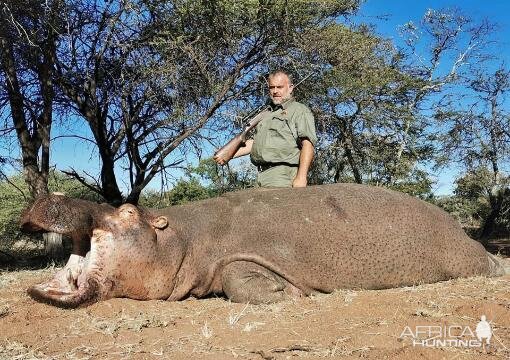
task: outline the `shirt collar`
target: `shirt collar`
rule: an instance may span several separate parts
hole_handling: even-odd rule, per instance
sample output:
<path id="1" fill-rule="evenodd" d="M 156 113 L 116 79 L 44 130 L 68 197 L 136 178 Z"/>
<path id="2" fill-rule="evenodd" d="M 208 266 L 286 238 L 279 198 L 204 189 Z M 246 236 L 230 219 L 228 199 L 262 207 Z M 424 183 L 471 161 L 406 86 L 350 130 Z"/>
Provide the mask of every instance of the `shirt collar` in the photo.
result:
<path id="1" fill-rule="evenodd" d="M 295 101 L 293 97 L 291 97 L 282 104 L 274 104 L 271 102 L 270 101 L 270 106 L 273 112 L 280 109 L 287 110 L 290 105 Z"/>

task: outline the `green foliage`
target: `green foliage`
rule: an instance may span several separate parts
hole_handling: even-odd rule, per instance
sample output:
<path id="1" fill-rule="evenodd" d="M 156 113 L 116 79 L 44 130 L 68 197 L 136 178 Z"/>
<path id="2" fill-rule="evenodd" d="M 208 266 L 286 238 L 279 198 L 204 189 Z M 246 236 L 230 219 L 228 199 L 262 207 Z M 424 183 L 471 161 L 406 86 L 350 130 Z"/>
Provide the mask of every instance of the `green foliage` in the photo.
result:
<path id="1" fill-rule="evenodd" d="M 217 165 L 211 157 L 200 161 L 198 167 L 191 167 L 188 171 L 188 176 L 192 177 L 197 176 L 208 185 L 208 190 L 211 196 L 216 196 L 221 194 L 227 192 L 249 188 L 255 186 L 256 174 L 253 167 L 249 166 L 246 164 L 241 164 L 238 166 L 229 165 L 224 167 Z"/>
<path id="2" fill-rule="evenodd" d="M 387 187 L 425 200 L 433 199 L 432 187 L 433 182 L 425 171 L 418 170 L 414 170 L 409 174 L 401 180 L 397 181 Z"/>
<path id="3" fill-rule="evenodd" d="M 202 200 L 210 197 L 210 194 L 207 188 L 203 186 L 195 179 L 187 179 L 189 180 L 180 179 L 170 191 L 162 193 L 154 191 L 150 191 L 142 195 L 140 202 L 141 206 L 152 208 L 164 208 L 170 206 L 183 204 L 194 201 Z"/>
<path id="4" fill-rule="evenodd" d="M 320 64 L 322 77 L 306 88 L 304 92 L 316 115 L 320 140 L 312 173 L 314 183 L 336 182 L 345 180 L 386 186 L 423 197 L 429 197 L 431 180 L 421 169 L 448 153 L 437 151 L 440 129 L 434 127 L 430 114 L 446 110 L 448 102 L 463 105 L 457 96 L 461 73 L 466 69 L 474 69 L 463 65 L 481 52 L 482 40 L 490 30 L 486 23 L 476 24 L 468 18 L 454 10 L 444 12 L 429 10 L 420 23 L 409 22 L 401 28 L 405 46 L 401 48 L 374 33 L 369 27 L 347 28 L 341 24 L 335 23 L 318 29 L 305 35 L 301 48 L 305 63 Z M 457 92 L 449 92 L 453 88 Z"/>
<path id="5" fill-rule="evenodd" d="M 187 177 L 179 180 L 176 184 L 170 191 L 162 193 L 152 191 L 144 193 L 140 201 L 140 205 L 151 208 L 162 208 L 174 205 L 178 205 L 221 195 L 223 193 L 253 187 L 255 182 L 255 173 L 251 167 L 221 167 L 216 164 L 212 158 L 200 160 L 198 167 L 190 167 L 187 171 Z"/>
<path id="6" fill-rule="evenodd" d="M 147 190 L 142 193 L 140 198 L 139 205 L 143 207 L 158 209 L 163 208 L 170 206 L 168 199 L 163 195 L 165 194 L 154 190 Z"/>
<path id="7" fill-rule="evenodd" d="M 456 181 L 455 195 L 462 198 L 480 205 L 476 212 L 482 219 L 480 235 L 481 240 L 486 243 L 490 237 L 499 236 L 502 231 L 507 238 L 510 234 L 509 218 L 510 210 L 509 198 L 510 188 L 510 177 L 506 174 L 510 169 L 508 165 L 510 158 L 510 132 L 503 130 L 509 128 L 510 120 L 508 113 L 508 92 L 510 88 L 510 71 L 502 64 L 496 71 L 492 71 L 483 66 L 470 72 L 467 76 L 462 102 L 455 97 L 446 100 L 444 106 L 435 112 L 435 118 L 439 123 L 444 132 L 439 137 L 442 152 L 441 165 L 453 161 L 460 163 L 464 166 L 466 173 Z"/>
<path id="8" fill-rule="evenodd" d="M 319 138 L 312 175 L 313 183 L 326 183 L 349 179 L 359 183 L 368 183 L 403 189 L 411 193 L 422 193 L 427 190 L 409 189 L 411 179 L 417 179 L 416 188 L 422 187 L 423 173 L 416 173 L 417 164 L 431 159 L 433 149 L 425 134 L 427 128 L 415 107 L 417 103 L 416 94 L 426 83 L 419 77 L 405 71 L 402 58 L 390 42 L 375 35 L 368 28 L 349 29 L 340 24 L 332 24 L 316 31 L 306 42 L 302 49 L 306 61 L 330 65 L 323 68 L 321 80 L 305 86 L 304 93 L 312 107 L 317 119 Z"/>
<path id="9" fill-rule="evenodd" d="M 502 235 L 506 236 L 510 236 L 510 177 L 499 174 L 495 177 L 493 172 L 484 166 L 480 166 L 466 173 L 455 181 L 456 185 L 454 192 L 457 198 L 462 200 L 471 205 L 473 217 L 479 218 L 482 226 L 482 236 L 489 236 L 492 234 L 498 236 Z"/>
<path id="10" fill-rule="evenodd" d="M 489 211 L 489 208 L 487 203 L 483 201 L 468 199 L 457 196 L 442 196 L 433 201 L 434 204 L 440 207 L 453 216 L 460 222 L 463 227 L 468 228 L 479 228 Z"/>
<path id="11" fill-rule="evenodd" d="M 168 193 L 168 200 L 170 205 L 178 205 L 193 201 L 205 199 L 209 197 L 209 194 L 206 188 L 201 185 L 196 179 L 191 179 L 187 181 L 182 180 L 178 181 L 174 188 Z"/>
<path id="12" fill-rule="evenodd" d="M 162 193 L 155 191 L 149 191 L 143 194 L 140 200 L 140 205 L 149 208 L 163 208 L 175 205 L 179 205 L 194 201 L 206 199 L 210 197 L 210 193 L 207 188 L 200 184 L 197 179 L 180 179 L 170 191 Z"/>
<path id="13" fill-rule="evenodd" d="M 508 187 L 503 190 L 501 195 L 503 198 L 501 208 L 501 213 L 498 219 L 497 219 L 500 231 L 504 237 L 510 237 L 510 187 Z"/>
<path id="14" fill-rule="evenodd" d="M 501 236 L 508 237 L 510 234 L 510 190 L 507 177 L 500 177 L 498 186 L 494 186 L 494 178 L 492 173 L 485 167 L 479 167 L 468 172 L 459 177 L 455 182 L 454 196 L 442 197 L 433 201 L 438 205 L 458 219 L 464 227 L 480 229 L 477 233 L 472 235 L 480 236 L 482 231 L 489 223 L 490 227 L 486 231 L 493 236 Z"/>
<path id="15" fill-rule="evenodd" d="M 478 201 L 479 200 L 487 197 L 491 189 L 493 182 L 493 175 L 488 169 L 484 167 L 480 167 L 469 172 L 455 180 L 456 187 L 454 191 L 455 195 L 461 198 Z"/>
<path id="16" fill-rule="evenodd" d="M 18 228 L 17 223 L 22 211 L 27 205 L 29 200 L 27 196 L 28 192 L 28 187 L 20 174 L 9 178 L 9 182 L 5 181 L 0 181 L 0 239 L 10 239 L 18 236 Z"/>

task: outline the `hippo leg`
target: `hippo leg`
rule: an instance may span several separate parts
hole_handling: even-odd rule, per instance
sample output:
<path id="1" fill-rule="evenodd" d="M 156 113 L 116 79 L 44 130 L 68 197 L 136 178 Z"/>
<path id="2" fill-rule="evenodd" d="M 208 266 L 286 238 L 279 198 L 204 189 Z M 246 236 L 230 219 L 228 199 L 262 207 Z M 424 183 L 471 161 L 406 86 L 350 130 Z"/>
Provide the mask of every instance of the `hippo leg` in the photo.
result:
<path id="1" fill-rule="evenodd" d="M 259 265 L 252 262 L 242 261 L 236 261 L 226 265 L 222 272 L 222 285 L 224 294 L 234 302 L 257 304 L 278 302 L 292 297 L 301 296 L 302 292 L 283 278 L 271 271 Z"/>

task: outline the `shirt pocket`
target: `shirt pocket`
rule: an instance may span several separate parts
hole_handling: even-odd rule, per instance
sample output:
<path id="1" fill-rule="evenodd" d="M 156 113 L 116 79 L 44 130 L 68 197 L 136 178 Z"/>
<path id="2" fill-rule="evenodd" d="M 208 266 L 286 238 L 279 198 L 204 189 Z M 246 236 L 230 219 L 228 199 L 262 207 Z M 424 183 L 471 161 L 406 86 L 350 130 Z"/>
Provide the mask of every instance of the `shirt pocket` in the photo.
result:
<path id="1" fill-rule="evenodd" d="M 268 130 L 270 137 L 270 141 L 274 141 L 276 143 L 270 145 L 275 145 L 280 144 L 288 146 L 292 146 L 295 142 L 294 136 L 291 130 L 287 120 L 275 117 L 274 116 Z"/>

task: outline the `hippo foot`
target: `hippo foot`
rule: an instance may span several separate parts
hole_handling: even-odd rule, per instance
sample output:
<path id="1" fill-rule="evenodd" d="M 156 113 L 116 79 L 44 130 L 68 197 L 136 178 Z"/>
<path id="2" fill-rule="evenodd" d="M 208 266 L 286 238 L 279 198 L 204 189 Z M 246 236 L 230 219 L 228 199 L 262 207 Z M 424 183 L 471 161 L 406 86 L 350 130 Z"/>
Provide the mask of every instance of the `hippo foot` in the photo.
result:
<path id="1" fill-rule="evenodd" d="M 72 254 L 64 268 L 58 271 L 50 281 L 32 286 L 28 291 L 30 295 L 34 295 L 39 298 L 46 296 L 71 294 L 72 292 L 77 290 L 78 286 L 78 279 L 80 274 L 81 274 L 86 262 L 86 258 L 78 255 Z"/>
<path id="2" fill-rule="evenodd" d="M 223 269 L 222 276 L 222 284 L 224 293 L 231 301 L 236 302 L 256 304 L 268 304 L 303 296 L 303 292 L 280 276 L 258 264 L 244 261 L 236 261 L 229 264 Z"/>

